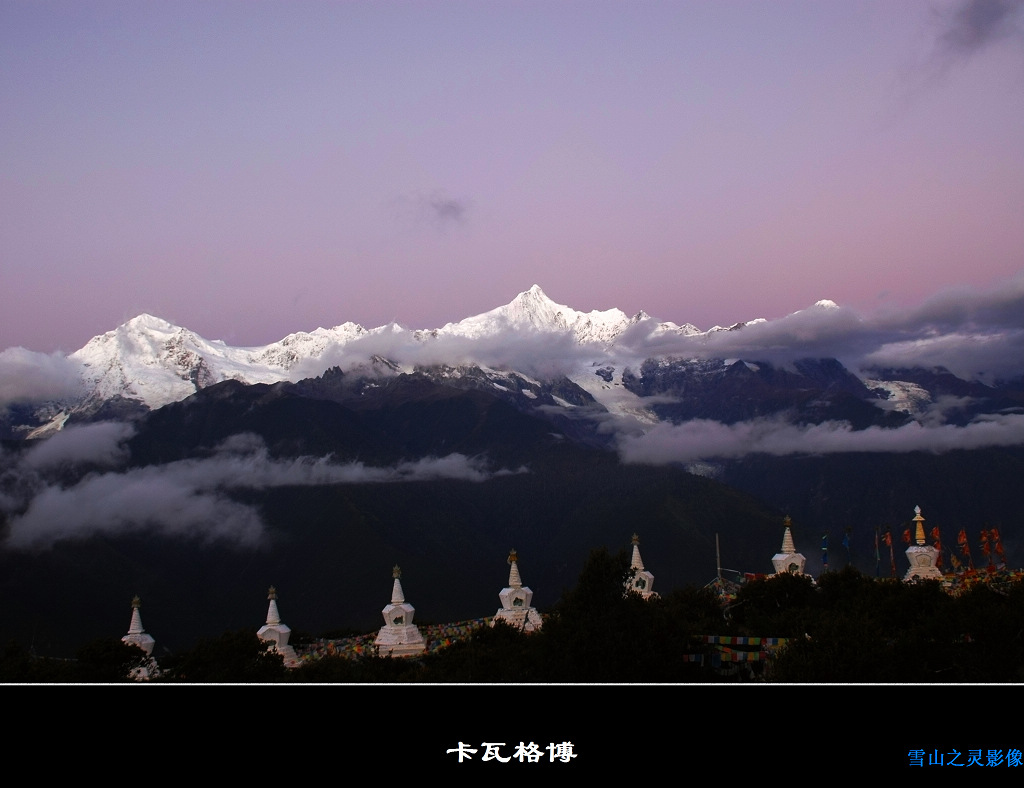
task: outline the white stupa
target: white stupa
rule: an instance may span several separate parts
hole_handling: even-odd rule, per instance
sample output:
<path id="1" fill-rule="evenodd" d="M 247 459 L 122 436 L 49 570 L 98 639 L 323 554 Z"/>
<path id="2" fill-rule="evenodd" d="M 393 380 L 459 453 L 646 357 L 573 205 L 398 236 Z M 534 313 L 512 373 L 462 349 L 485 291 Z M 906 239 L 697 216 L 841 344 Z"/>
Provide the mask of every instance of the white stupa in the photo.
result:
<path id="1" fill-rule="evenodd" d="M 920 579 L 933 579 L 942 580 L 942 574 L 937 565 L 939 554 L 937 548 L 925 544 L 924 519 L 920 507 L 916 506 L 913 520 L 916 524 L 915 543 L 905 550 L 910 566 L 904 577 L 905 582 Z"/>
<path id="2" fill-rule="evenodd" d="M 393 587 L 391 603 L 381 610 L 386 624 L 380 629 L 374 642 L 381 656 L 409 656 L 423 653 L 426 648 L 425 640 L 413 621 L 415 609 L 405 601 L 404 594 L 400 580 L 401 572 L 397 564 L 393 569 Z"/>
<path id="3" fill-rule="evenodd" d="M 282 656 L 285 668 L 295 668 L 300 665 L 300 661 L 293 647 L 288 644 L 291 631 L 289 627 L 282 623 L 276 602 L 277 596 L 275 587 L 271 586 L 268 592 L 269 606 L 265 625 L 258 630 L 257 634 L 259 638 L 272 644 L 272 649 Z"/>
<path id="4" fill-rule="evenodd" d="M 531 604 L 533 593 L 529 587 L 523 586 L 517 564 L 517 553 L 513 548 L 507 558 L 510 565 L 509 584 L 499 594 L 502 605 L 496 613 L 491 623 L 492 628 L 499 619 L 512 626 L 525 632 L 530 632 L 542 629 L 542 619 L 539 613 Z"/>
<path id="5" fill-rule="evenodd" d="M 632 555 L 630 567 L 630 574 L 626 582 L 626 593 L 636 593 L 645 599 L 659 597 L 653 590 L 654 575 L 646 570 L 640 556 L 638 535 L 634 533 L 632 537 Z"/>
<path id="6" fill-rule="evenodd" d="M 146 664 L 132 669 L 129 676 L 136 680 L 146 680 L 155 676 L 160 672 L 155 659 L 151 656 L 155 646 L 155 639 L 144 630 L 141 619 L 141 599 L 136 595 L 132 601 L 132 616 L 128 633 L 120 639 L 125 643 L 136 646 L 142 650 L 147 656 Z"/>
<path id="7" fill-rule="evenodd" d="M 791 518 L 787 515 L 784 519 L 784 533 L 781 551 L 774 556 L 772 560 L 775 570 L 775 574 L 804 574 L 806 558 L 796 551 L 791 531 Z"/>

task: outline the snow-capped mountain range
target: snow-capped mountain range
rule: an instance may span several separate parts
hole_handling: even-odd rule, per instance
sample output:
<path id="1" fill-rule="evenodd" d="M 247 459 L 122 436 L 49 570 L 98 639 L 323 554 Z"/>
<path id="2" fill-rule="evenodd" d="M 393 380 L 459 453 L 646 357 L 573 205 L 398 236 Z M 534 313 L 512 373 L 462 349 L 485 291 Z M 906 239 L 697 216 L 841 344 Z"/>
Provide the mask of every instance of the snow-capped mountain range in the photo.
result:
<path id="1" fill-rule="evenodd" d="M 828 299 L 773 323 L 760 319 L 702 331 L 693 325 L 659 321 L 642 311 L 630 317 L 619 309 L 584 312 L 554 302 L 536 284 L 505 305 L 435 329 L 410 329 L 395 323 L 369 329 L 351 322 L 290 335 L 263 347 L 234 347 L 145 313 L 92 340 L 65 359 L 82 382 L 75 394 L 31 403 L 31 415 L 24 404 L 15 418 L 8 414 L 4 428 L 7 436 L 42 437 L 72 420 L 114 417 L 160 408 L 222 381 L 268 384 L 316 377 L 333 367 L 375 376 L 415 372 L 500 394 L 522 408 L 558 407 L 570 410 L 585 403 L 614 416 L 627 416 L 638 425 L 703 418 L 729 422 L 803 408 L 800 418 L 817 423 L 834 417 L 871 425 L 884 413 L 923 414 L 942 396 L 985 398 L 989 390 L 979 382 L 962 381 L 943 369 L 927 377 L 900 369 L 853 370 L 837 360 L 839 354 L 817 338 L 838 325 L 858 331 L 856 320 Z M 862 402 L 859 417 L 837 404 L 839 395 Z"/>
<path id="2" fill-rule="evenodd" d="M 291 334 L 277 342 L 261 347 L 232 347 L 219 340 L 210 341 L 187 329 L 148 314 L 138 316 L 111 331 L 94 338 L 69 357 L 82 365 L 82 374 L 91 399 L 106 400 L 116 396 L 139 401 L 153 409 L 184 398 L 213 383 L 231 379 L 249 383 L 271 383 L 296 378 L 292 371 L 301 368 L 301 374 L 318 374 L 317 361 L 326 357 L 335 362 L 354 343 L 375 338 L 396 346 L 444 340 L 483 342 L 511 334 L 547 337 L 571 337 L 578 346 L 591 348 L 601 357 L 627 329 L 647 323 L 651 334 L 700 335 L 696 326 L 656 322 L 642 311 L 631 318 L 618 309 L 585 313 L 551 301 L 536 284 L 506 305 L 433 330 L 409 330 L 395 323 L 371 329 L 349 322 L 331 328 Z"/>

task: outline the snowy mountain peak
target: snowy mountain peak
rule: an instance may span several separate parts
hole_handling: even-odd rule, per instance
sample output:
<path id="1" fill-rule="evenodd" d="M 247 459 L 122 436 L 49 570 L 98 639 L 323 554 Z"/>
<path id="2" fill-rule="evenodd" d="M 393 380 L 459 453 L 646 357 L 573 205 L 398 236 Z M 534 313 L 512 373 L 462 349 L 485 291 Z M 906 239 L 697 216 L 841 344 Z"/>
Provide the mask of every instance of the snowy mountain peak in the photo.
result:
<path id="1" fill-rule="evenodd" d="M 491 312 L 499 312 L 509 320 L 511 324 L 520 327 L 528 325 L 538 328 L 548 328 L 554 325 L 561 327 L 560 323 L 565 323 L 559 318 L 566 312 L 573 312 L 566 306 L 557 304 L 548 297 L 538 285 L 534 284 L 530 289 L 519 294 L 507 305 Z"/>
<path id="2" fill-rule="evenodd" d="M 493 311 L 502 313 L 512 327 L 519 328 L 530 328 L 543 331 L 563 332 L 590 324 L 611 322 L 624 325 L 628 322 L 625 314 L 616 309 L 603 312 L 582 313 L 562 304 L 558 304 L 548 297 L 538 285 L 533 285 L 530 289 L 520 294 L 506 306 Z M 579 336 L 580 341 L 585 341 L 585 337 Z"/>
<path id="3" fill-rule="evenodd" d="M 71 355 L 81 361 L 87 366 L 94 366 L 113 354 L 128 354 L 141 357 L 159 356 L 164 345 L 176 338 L 180 341 L 197 340 L 195 335 L 183 328 L 163 319 L 144 313 L 101 335 L 94 337 L 84 347 Z"/>
<path id="4" fill-rule="evenodd" d="M 149 314 L 141 314 L 111 331 L 95 337 L 69 357 L 83 365 L 83 379 L 95 398 L 105 400 L 117 396 L 141 401 L 154 408 L 179 400 L 210 384 L 231 378 L 257 382 L 273 382 L 284 378 L 283 372 L 276 374 L 274 370 L 253 369 L 246 349 L 228 347 L 222 341 L 210 342 L 189 330 Z"/>
<path id="5" fill-rule="evenodd" d="M 146 331 L 172 333 L 182 329 L 166 320 L 147 313 L 142 313 L 121 325 L 113 332 L 107 332 L 107 334 L 114 333 L 119 330 L 140 331 Z"/>
<path id="6" fill-rule="evenodd" d="M 825 309 L 838 309 L 839 305 L 835 302 L 831 300 L 827 299 L 823 299 L 817 301 L 814 305 L 814 307 Z"/>
<path id="7" fill-rule="evenodd" d="M 611 343 L 630 323 L 630 319 L 619 309 L 584 313 L 552 301 L 537 284 L 519 294 L 508 304 L 458 322 L 446 324 L 438 333 L 477 339 L 509 330 L 572 334 L 579 343 Z"/>

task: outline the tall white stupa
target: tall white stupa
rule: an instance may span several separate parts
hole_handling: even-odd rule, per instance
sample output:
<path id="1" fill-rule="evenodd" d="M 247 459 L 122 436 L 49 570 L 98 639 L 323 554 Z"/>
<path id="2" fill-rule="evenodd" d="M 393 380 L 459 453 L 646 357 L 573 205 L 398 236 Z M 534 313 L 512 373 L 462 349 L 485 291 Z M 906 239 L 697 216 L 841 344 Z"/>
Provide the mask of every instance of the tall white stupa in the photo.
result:
<path id="1" fill-rule="evenodd" d="M 916 525 L 914 544 L 907 548 L 906 553 L 910 566 L 904 577 L 905 582 L 920 579 L 932 579 L 943 580 L 942 571 L 936 566 L 939 554 L 936 548 L 925 543 L 924 519 L 921 513 L 920 506 L 916 506 L 913 521 Z"/>
<path id="2" fill-rule="evenodd" d="M 626 593 L 637 593 L 644 599 L 658 596 L 653 590 L 654 575 L 645 569 L 639 550 L 639 536 L 634 533 L 632 537 L 632 554 L 630 568 L 630 574 L 626 582 Z"/>
<path id="3" fill-rule="evenodd" d="M 508 560 L 510 571 L 508 585 L 498 594 L 503 607 L 498 609 L 491 623 L 492 628 L 500 620 L 512 626 L 525 632 L 540 630 L 543 623 L 539 612 L 531 605 L 533 592 L 530 588 L 523 585 L 517 563 L 517 552 L 513 549 L 509 553 Z"/>
<path id="4" fill-rule="evenodd" d="M 771 559 L 775 570 L 775 574 L 804 574 L 806 559 L 803 555 L 797 552 L 795 546 L 791 531 L 791 518 L 787 515 L 784 519 L 784 533 L 781 550 Z"/>
<path id="5" fill-rule="evenodd" d="M 393 569 L 393 587 L 391 601 L 382 611 L 385 624 L 379 631 L 374 643 L 381 656 L 410 656 L 423 653 L 426 649 L 426 643 L 418 628 L 413 623 L 415 609 L 405 601 L 404 592 L 400 581 L 401 569 L 396 565 Z"/>
<path id="6" fill-rule="evenodd" d="M 300 661 L 293 647 L 288 643 L 291 631 L 289 627 L 282 623 L 277 604 L 277 593 L 275 587 L 271 586 L 268 592 L 269 606 L 265 625 L 258 630 L 257 635 L 260 639 L 272 643 L 272 649 L 282 656 L 285 668 L 295 668 L 300 665 Z"/>
<path id="7" fill-rule="evenodd" d="M 155 646 L 155 639 L 144 630 L 141 619 L 141 599 L 136 595 L 132 601 L 132 615 L 128 633 L 120 639 L 125 643 L 136 646 L 142 650 L 147 656 L 146 663 L 131 670 L 129 676 L 136 680 L 147 680 L 157 675 L 159 670 L 156 660 L 151 656 Z"/>

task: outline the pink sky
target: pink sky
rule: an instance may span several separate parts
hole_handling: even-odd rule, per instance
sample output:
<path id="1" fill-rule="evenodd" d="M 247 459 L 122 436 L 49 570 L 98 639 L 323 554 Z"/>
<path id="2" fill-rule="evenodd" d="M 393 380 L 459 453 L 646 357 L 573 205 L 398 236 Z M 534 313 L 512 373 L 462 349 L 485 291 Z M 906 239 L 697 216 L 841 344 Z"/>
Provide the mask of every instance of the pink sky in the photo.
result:
<path id="1" fill-rule="evenodd" d="M 0 346 L 67 351 L 145 311 L 234 345 L 263 345 L 291 332 L 353 321 L 374 327 L 392 320 L 425 329 L 493 308 L 538 282 L 552 299 L 584 311 L 615 307 L 701 327 L 787 314 L 826 297 L 863 312 L 913 306 L 951 286 L 993 287 L 1024 270 L 1024 4 L 1019 0 L 920 2 L 444 2 L 6 2 L 0 4 Z"/>

